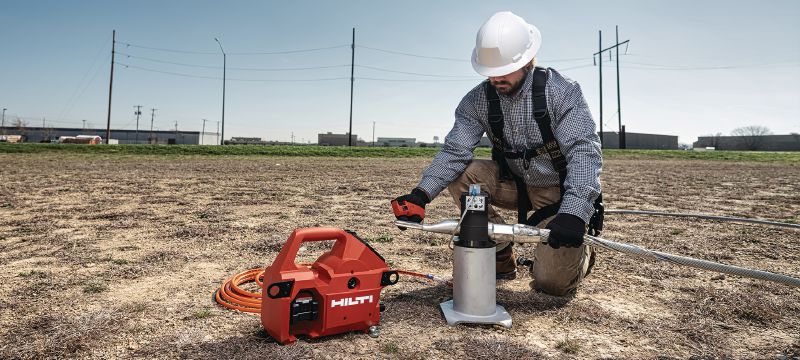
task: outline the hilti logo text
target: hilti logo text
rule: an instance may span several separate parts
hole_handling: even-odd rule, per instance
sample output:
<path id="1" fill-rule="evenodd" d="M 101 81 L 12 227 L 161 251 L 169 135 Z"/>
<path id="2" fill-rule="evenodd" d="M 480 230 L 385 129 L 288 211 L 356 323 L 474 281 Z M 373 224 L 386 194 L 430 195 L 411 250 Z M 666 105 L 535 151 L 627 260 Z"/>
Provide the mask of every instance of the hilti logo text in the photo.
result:
<path id="1" fill-rule="evenodd" d="M 342 306 L 350 306 L 368 303 L 373 303 L 373 295 L 363 296 L 352 298 L 345 298 L 338 300 L 331 300 L 331 307 Z"/>

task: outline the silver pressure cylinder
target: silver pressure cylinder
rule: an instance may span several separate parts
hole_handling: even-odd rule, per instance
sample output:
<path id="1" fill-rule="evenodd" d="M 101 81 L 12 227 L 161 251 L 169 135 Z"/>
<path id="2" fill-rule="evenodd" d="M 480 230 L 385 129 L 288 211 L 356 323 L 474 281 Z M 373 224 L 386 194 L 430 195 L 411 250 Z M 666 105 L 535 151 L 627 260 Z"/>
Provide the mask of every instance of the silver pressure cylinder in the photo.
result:
<path id="1" fill-rule="evenodd" d="M 453 259 L 453 308 L 457 312 L 474 316 L 490 316 L 496 314 L 496 289 L 495 248 L 473 248 L 454 246 Z"/>

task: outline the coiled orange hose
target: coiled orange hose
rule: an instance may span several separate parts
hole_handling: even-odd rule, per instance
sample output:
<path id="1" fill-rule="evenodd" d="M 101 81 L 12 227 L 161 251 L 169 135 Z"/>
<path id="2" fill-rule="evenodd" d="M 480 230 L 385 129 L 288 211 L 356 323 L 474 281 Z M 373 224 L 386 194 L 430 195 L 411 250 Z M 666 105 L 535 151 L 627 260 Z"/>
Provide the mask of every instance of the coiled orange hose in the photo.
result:
<path id="1" fill-rule="evenodd" d="M 254 268 L 237 274 L 225 281 L 215 293 L 215 300 L 222 306 L 228 309 L 251 313 L 261 313 L 262 294 L 248 291 L 243 289 L 242 285 L 253 282 L 261 289 L 263 289 L 263 280 L 264 268 Z M 436 282 L 443 282 L 451 286 L 450 281 L 430 274 L 424 274 L 403 270 L 395 270 L 399 273 L 417 277 Z M 310 264 L 300 264 L 306 266 L 310 266 Z"/>

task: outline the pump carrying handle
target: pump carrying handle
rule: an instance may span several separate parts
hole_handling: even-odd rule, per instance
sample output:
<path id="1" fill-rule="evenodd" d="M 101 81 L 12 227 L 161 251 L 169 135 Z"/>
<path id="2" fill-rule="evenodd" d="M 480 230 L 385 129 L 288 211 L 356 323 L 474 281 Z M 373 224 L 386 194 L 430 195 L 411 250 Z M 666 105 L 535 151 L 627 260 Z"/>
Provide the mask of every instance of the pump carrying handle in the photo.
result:
<path id="1" fill-rule="evenodd" d="M 277 265 L 280 271 L 292 271 L 300 269 L 295 262 L 296 255 L 299 250 L 302 243 L 319 241 L 336 240 L 337 244 L 340 242 L 345 242 L 349 234 L 345 231 L 341 229 L 329 227 L 317 227 L 315 228 L 304 228 L 294 230 L 283 247 L 273 263 L 273 266 Z"/>

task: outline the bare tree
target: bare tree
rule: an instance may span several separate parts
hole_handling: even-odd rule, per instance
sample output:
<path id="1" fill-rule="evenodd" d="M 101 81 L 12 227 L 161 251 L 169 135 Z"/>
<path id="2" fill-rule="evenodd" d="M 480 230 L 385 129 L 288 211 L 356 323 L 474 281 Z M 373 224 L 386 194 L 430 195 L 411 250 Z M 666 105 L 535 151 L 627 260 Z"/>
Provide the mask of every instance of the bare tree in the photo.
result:
<path id="1" fill-rule="evenodd" d="M 11 122 L 11 126 L 17 128 L 17 130 L 20 134 L 21 135 L 26 135 L 27 131 L 28 123 L 18 117 L 17 117 Z"/>
<path id="2" fill-rule="evenodd" d="M 720 132 L 714 133 L 716 134 L 711 135 L 712 140 L 711 141 L 711 146 L 712 146 L 717 150 L 719 150 L 720 142 L 721 136 L 722 138 L 722 133 Z"/>
<path id="3" fill-rule="evenodd" d="M 742 127 L 734 129 L 731 134 L 734 136 L 740 137 L 747 150 L 758 150 L 763 143 L 765 136 L 773 134 L 766 126 L 752 125 L 750 126 Z"/>

